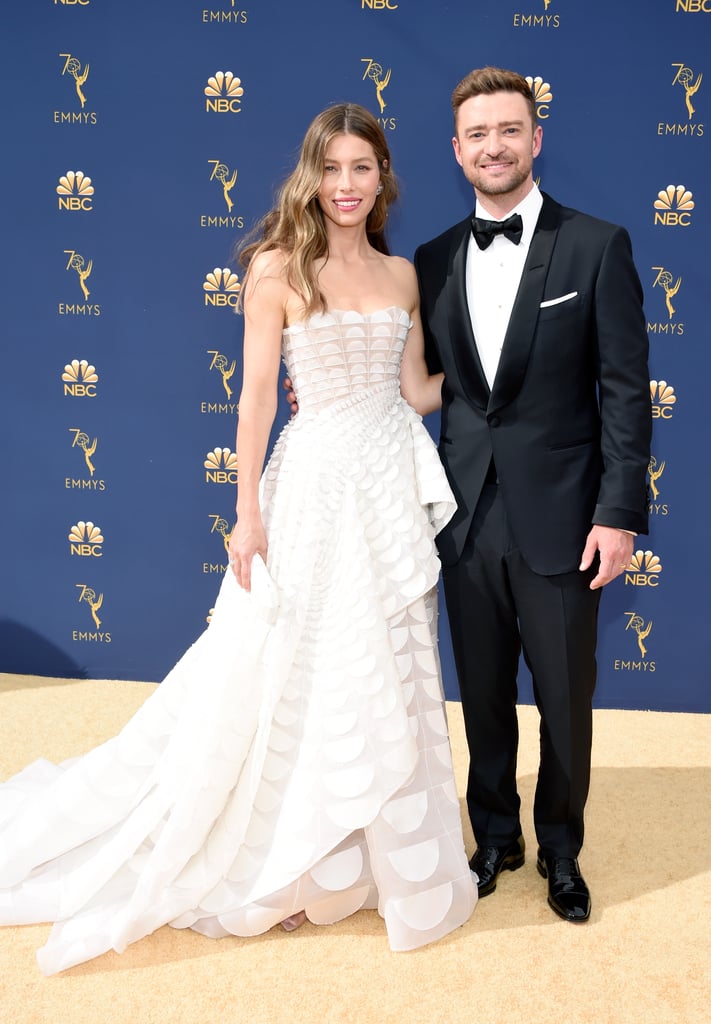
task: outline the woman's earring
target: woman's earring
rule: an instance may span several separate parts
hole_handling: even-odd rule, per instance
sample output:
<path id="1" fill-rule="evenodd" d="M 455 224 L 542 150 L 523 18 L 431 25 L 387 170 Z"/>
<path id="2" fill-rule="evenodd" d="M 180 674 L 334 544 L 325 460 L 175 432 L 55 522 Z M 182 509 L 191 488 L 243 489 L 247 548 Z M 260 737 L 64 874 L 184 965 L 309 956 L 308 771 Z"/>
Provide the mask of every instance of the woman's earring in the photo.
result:
<path id="1" fill-rule="evenodd" d="M 382 194 L 383 190 L 383 185 L 381 182 L 377 187 L 376 191 L 376 195 L 378 195 Z"/>

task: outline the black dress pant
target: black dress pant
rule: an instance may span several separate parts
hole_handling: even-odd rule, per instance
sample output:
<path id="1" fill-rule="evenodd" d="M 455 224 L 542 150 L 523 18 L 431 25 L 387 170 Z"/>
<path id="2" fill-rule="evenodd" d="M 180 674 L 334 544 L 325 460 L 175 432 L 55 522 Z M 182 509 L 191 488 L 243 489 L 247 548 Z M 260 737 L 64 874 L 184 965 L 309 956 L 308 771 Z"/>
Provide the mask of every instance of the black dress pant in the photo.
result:
<path id="1" fill-rule="evenodd" d="M 517 670 L 521 649 L 532 676 L 534 695 L 540 715 L 540 763 L 534 803 L 534 822 L 539 845 L 546 855 L 576 857 L 583 843 L 583 814 L 589 787 L 592 732 L 592 699 L 596 677 L 595 653 L 600 589 L 591 592 L 588 585 L 597 571 L 597 558 L 591 570 L 550 576 L 537 575 L 525 563 L 510 532 L 499 486 L 487 483 L 482 492 L 463 554 L 458 563 L 443 569 L 443 579 L 470 757 L 467 804 L 477 845 L 505 845 L 521 832 L 516 775 L 518 739 L 517 703 Z"/>

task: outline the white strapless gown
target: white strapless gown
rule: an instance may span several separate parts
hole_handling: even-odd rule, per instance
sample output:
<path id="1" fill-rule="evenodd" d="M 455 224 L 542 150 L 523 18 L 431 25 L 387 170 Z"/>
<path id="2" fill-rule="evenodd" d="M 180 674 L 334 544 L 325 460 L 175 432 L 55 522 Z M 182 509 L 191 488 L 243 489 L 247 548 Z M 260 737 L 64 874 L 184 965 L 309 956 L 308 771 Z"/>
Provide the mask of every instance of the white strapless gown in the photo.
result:
<path id="1" fill-rule="evenodd" d="M 245 594 L 227 571 L 208 628 L 117 736 L 83 756 L 57 766 L 39 760 L 0 787 L 0 924 L 56 922 L 37 960 L 48 975 L 135 941 L 167 923 L 213 936 L 260 934 L 302 908 L 315 924 L 335 922 L 363 908 L 379 908 L 393 950 L 408 950 L 436 940 L 466 922 L 476 905 L 476 888 L 466 860 L 445 715 L 436 643 L 436 586 L 439 568 L 433 537 L 454 512 L 454 501 L 432 442 L 420 419 L 399 396 L 399 365 L 410 323 L 406 311 L 393 307 L 366 315 L 333 310 L 284 330 L 284 357 L 299 398 L 300 411 L 283 430 L 262 478 L 262 507 L 268 539 L 268 571 L 255 561 L 253 594 Z"/>

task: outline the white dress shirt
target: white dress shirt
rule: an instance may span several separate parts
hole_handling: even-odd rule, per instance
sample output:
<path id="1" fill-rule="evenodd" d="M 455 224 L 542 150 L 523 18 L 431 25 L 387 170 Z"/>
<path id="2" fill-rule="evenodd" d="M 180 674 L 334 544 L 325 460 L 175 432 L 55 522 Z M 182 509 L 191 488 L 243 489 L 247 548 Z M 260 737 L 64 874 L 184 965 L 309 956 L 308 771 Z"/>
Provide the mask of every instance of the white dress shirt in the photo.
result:
<path id="1" fill-rule="evenodd" d="M 478 352 L 488 384 L 492 388 L 505 336 L 530 244 L 543 202 L 541 193 L 535 184 L 527 195 L 508 215 L 518 213 L 522 216 L 523 230 L 520 242 L 517 246 L 503 235 L 497 235 L 486 249 L 481 250 L 472 235 L 469 240 L 466 263 L 466 287 L 467 301 Z M 475 216 L 491 220 L 506 219 L 492 217 L 477 198 Z"/>

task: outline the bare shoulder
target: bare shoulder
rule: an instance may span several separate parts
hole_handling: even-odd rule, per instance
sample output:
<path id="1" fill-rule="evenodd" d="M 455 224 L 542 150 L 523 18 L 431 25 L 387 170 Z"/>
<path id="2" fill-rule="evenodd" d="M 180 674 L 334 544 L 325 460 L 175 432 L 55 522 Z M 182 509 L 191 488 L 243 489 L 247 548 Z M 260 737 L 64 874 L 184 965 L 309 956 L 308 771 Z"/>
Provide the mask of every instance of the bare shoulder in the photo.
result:
<path id="1" fill-rule="evenodd" d="M 255 284 L 261 280 L 273 278 L 278 279 L 284 279 L 284 272 L 285 258 L 283 252 L 279 249 L 274 249 L 261 252 L 252 259 L 249 265 L 248 272 L 248 276 Z"/>
<path id="2" fill-rule="evenodd" d="M 284 309 L 288 301 L 290 289 L 286 279 L 284 254 L 281 250 L 275 249 L 258 253 L 250 263 L 243 287 L 243 301 L 245 313 L 249 312 L 249 307 L 262 306 L 263 304 L 276 305 Z"/>

